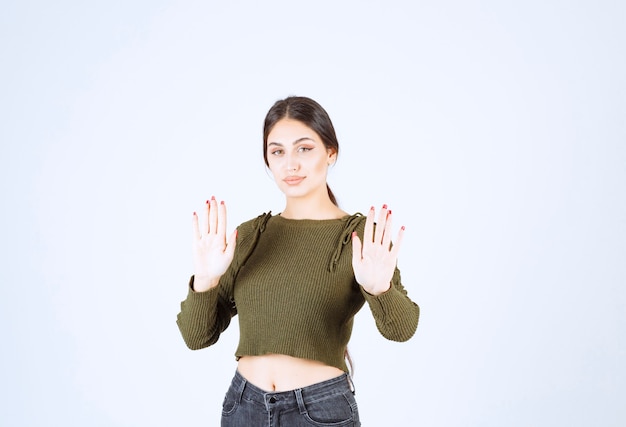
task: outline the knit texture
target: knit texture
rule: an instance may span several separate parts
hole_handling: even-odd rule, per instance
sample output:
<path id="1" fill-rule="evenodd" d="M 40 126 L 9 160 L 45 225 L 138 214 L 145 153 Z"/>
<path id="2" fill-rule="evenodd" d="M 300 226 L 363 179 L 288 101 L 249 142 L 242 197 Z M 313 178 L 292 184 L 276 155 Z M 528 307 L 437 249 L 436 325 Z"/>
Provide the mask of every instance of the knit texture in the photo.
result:
<path id="1" fill-rule="evenodd" d="M 282 354 L 320 361 L 328 365 L 347 371 L 344 355 L 352 331 L 354 316 L 367 301 L 381 334 L 389 340 L 406 341 L 415 333 L 419 317 L 419 307 L 409 299 L 401 283 L 400 272 L 396 268 L 390 290 L 379 296 L 370 295 L 356 282 L 351 262 L 352 258 L 351 234 L 355 230 L 362 238 L 365 218 L 359 214 L 331 220 L 295 220 L 264 214 L 239 226 L 234 260 L 217 287 L 205 292 L 193 292 L 193 276 L 187 298 L 182 304 L 177 322 L 186 344 L 193 349 L 203 348 L 215 343 L 234 315 L 239 314 L 240 340 L 235 356 L 274 354 Z"/>

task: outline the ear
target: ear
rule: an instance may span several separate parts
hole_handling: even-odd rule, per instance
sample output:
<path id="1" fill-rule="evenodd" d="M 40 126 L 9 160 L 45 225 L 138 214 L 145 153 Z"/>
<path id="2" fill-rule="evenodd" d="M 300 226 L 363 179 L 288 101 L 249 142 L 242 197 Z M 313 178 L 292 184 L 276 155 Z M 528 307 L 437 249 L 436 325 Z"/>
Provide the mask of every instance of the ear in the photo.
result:
<path id="1" fill-rule="evenodd" d="M 327 162 L 329 166 L 333 165 L 335 162 L 337 157 L 337 153 L 335 149 L 330 148 L 326 150 L 328 154 Z"/>

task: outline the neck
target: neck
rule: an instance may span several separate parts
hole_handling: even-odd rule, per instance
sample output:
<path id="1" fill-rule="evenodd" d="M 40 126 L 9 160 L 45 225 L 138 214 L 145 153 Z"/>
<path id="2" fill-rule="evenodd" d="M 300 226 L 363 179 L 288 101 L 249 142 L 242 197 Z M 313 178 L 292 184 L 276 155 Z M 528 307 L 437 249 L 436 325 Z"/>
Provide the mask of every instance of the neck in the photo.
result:
<path id="1" fill-rule="evenodd" d="M 307 199 L 301 198 L 288 198 L 286 202 L 286 206 L 281 215 L 282 216 L 289 219 L 336 219 L 348 215 L 337 206 L 333 204 L 328 196 L 324 198 Z"/>

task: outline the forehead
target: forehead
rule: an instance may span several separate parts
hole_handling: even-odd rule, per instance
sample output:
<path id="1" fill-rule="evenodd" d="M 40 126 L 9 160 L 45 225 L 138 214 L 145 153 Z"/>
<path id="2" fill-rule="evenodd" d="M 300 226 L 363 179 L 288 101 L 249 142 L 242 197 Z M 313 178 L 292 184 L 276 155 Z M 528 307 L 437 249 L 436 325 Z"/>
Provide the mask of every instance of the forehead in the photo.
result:
<path id="1" fill-rule="evenodd" d="M 300 121 L 286 118 L 278 121 L 274 126 L 268 135 L 268 143 L 272 143 L 272 142 L 284 144 L 288 143 L 292 143 L 304 138 L 312 140 L 316 142 L 321 142 L 321 139 L 315 131 Z"/>

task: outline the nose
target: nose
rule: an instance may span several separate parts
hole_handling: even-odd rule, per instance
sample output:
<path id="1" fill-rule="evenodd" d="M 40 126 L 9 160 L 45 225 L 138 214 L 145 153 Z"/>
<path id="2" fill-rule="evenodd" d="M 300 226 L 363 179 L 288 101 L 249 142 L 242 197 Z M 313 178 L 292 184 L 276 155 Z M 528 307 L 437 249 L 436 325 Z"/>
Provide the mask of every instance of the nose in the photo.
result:
<path id="1" fill-rule="evenodd" d="M 288 174 L 289 173 L 294 173 L 298 170 L 299 166 L 299 164 L 295 156 L 291 155 L 287 157 L 286 166 Z"/>

